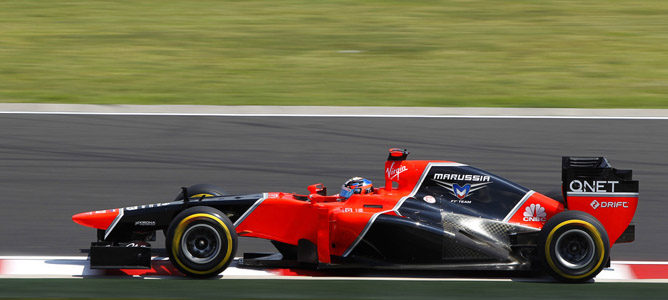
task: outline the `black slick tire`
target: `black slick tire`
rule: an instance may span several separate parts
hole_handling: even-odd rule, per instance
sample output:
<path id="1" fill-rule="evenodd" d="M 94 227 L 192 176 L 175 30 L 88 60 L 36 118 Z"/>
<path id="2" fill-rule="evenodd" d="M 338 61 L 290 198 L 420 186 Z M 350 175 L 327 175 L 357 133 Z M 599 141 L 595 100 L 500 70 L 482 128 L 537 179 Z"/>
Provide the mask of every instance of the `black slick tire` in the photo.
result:
<path id="1" fill-rule="evenodd" d="M 599 274 L 609 260 L 609 239 L 603 226 L 596 218 L 584 212 L 567 210 L 556 215 L 547 221 L 540 234 L 538 249 L 538 258 L 542 260 L 545 270 L 556 279 L 563 282 L 579 283 L 588 281 Z"/>
<path id="2" fill-rule="evenodd" d="M 173 265 L 183 273 L 191 277 L 204 278 L 212 277 L 217 275 L 227 268 L 234 258 L 237 248 L 237 236 L 234 226 L 227 216 L 215 208 L 204 206 L 195 206 L 187 209 L 178 214 L 172 221 L 167 231 L 166 238 L 166 249 Z"/>

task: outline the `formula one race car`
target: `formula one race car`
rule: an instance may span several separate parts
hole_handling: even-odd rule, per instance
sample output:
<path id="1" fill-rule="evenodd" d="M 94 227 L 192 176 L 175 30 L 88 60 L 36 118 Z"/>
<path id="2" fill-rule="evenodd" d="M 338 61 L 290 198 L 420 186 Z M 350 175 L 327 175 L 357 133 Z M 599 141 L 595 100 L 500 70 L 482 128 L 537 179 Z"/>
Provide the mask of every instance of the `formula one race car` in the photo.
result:
<path id="1" fill-rule="evenodd" d="M 256 267 L 345 268 L 476 270 L 545 270 L 560 281 L 581 282 L 591 279 L 610 263 L 609 248 L 616 243 L 634 241 L 634 225 L 630 224 L 636 210 L 638 198 L 638 181 L 632 180 L 632 171 L 613 169 L 604 157 L 562 157 L 562 195 L 554 199 L 477 168 L 450 161 L 406 161 L 408 151 L 391 148 L 385 167 L 385 187 L 375 187 L 366 179 L 354 178 L 345 184 L 340 194 L 328 196 L 322 183 L 309 186 L 307 195 L 276 192 L 246 195 L 225 195 L 219 187 L 201 184 L 184 188 L 173 202 L 137 206 L 81 213 L 73 216 L 73 222 L 98 229 L 98 241 L 91 244 L 90 263 L 92 268 L 149 268 L 151 249 L 148 243 L 158 230 L 165 231 L 167 252 L 172 263 L 184 274 L 196 277 L 212 277 L 223 271 L 235 257 L 238 236 L 269 239 L 280 253 L 269 256 L 245 254 L 239 265 Z"/>

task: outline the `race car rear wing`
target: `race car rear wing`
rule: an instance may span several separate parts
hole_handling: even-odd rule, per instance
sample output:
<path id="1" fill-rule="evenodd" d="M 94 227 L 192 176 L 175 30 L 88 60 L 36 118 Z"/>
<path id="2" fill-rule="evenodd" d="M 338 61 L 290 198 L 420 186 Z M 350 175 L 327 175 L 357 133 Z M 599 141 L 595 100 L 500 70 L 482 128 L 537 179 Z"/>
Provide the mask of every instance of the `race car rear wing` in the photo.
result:
<path id="1" fill-rule="evenodd" d="M 564 198 L 568 204 L 569 195 L 588 193 L 611 193 L 615 194 L 622 193 L 638 193 L 638 181 L 632 179 L 632 170 L 622 170 L 613 168 L 609 163 L 605 157 L 562 157 L 562 179 Z"/>
<path id="2" fill-rule="evenodd" d="M 562 157 L 562 190 L 567 209 L 584 211 L 597 218 L 606 228 L 611 244 L 618 240 L 627 229 L 635 213 L 638 200 L 639 185 L 638 181 L 632 179 L 632 171 L 613 168 L 605 157 Z M 625 236 L 624 241 L 629 238 Z"/>

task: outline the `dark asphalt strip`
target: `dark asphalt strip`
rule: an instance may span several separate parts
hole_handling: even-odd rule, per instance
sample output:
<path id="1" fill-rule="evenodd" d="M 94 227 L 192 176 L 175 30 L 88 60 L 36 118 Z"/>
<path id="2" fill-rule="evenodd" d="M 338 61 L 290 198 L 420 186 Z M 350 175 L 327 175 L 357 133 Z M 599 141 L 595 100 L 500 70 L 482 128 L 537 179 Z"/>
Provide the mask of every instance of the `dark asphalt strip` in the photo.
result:
<path id="1" fill-rule="evenodd" d="M 323 181 L 334 193 L 349 176 L 367 176 L 382 186 L 384 161 L 389 147 L 406 147 L 412 153 L 408 158 L 452 160 L 478 166 L 543 193 L 559 191 L 561 155 L 606 155 L 614 167 L 634 169 L 634 175 L 640 182 L 640 204 L 636 216 L 636 243 L 613 246 L 612 257 L 616 260 L 666 260 L 668 251 L 668 227 L 664 220 L 668 207 L 662 198 L 668 177 L 668 120 L 504 119 L 348 118 L 282 117 L 218 117 L 31 115 L 11 114 L 0 117 L 0 255 L 76 255 L 94 239 L 94 230 L 76 225 L 70 219 L 73 214 L 84 211 L 172 200 L 182 186 L 198 183 L 214 183 L 233 193 L 251 193 L 271 191 L 304 192 L 309 184 Z M 264 241 L 244 239 L 239 251 L 269 251 L 272 247 Z"/>
<path id="2" fill-rule="evenodd" d="M 553 284 L 516 282 L 473 282 L 413 281 L 339 280 L 133 280 L 111 279 L 0 279 L 0 297 L 60 298 L 67 299 L 93 298 L 98 299 L 203 299 L 204 297 L 218 299 L 460 299 L 665 299 L 668 295 L 668 284 L 644 283 Z"/>

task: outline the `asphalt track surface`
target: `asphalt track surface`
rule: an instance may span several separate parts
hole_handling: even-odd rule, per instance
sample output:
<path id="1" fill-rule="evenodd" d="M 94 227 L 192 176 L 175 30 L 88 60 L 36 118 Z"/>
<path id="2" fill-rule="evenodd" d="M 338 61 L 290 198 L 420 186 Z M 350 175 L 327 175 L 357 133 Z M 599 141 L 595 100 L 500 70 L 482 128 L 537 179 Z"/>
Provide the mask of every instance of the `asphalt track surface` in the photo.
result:
<path id="1" fill-rule="evenodd" d="M 409 149 L 411 159 L 443 159 L 466 163 L 485 169 L 540 192 L 559 191 L 561 155 L 606 155 L 614 167 L 634 169 L 634 177 L 640 181 L 640 204 L 634 220 L 636 224 L 636 242 L 613 246 L 612 258 L 616 260 L 668 260 L 668 225 L 666 221 L 668 205 L 663 198 L 668 176 L 668 120 L 503 119 L 349 118 L 285 117 L 112 116 L 96 115 L 51 115 L 7 114 L 0 117 L 0 255 L 79 255 L 95 237 L 95 231 L 75 224 L 70 220 L 73 214 L 85 211 L 167 201 L 172 200 L 182 186 L 198 183 L 213 183 L 221 186 L 231 193 L 252 193 L 270 191 L 304 192 L 307 185 L 323 181 L 335 194 L 344 180 L 353 176 L 366 176 L 381 186 L 383 182 L 383 167 L 388 147 L 404 147 Z M 266 251 L 274 249 L 264 240 L 242 239 L 238 255 L 245 251 Z M 153 247 L 162 247 L 160 238 Z"/>

